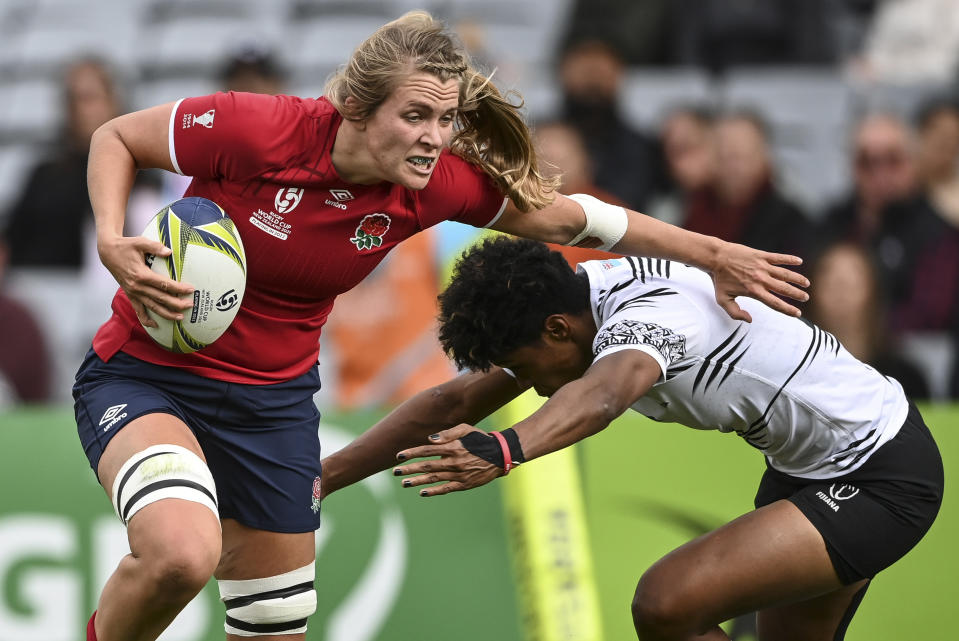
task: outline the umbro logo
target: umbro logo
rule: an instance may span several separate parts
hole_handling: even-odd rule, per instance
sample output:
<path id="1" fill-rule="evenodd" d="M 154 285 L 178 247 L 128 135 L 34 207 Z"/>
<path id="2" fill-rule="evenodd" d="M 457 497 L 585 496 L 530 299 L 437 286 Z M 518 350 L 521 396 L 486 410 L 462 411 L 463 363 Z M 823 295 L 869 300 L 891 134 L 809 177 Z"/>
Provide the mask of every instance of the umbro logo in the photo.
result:
<path id="1" fill-rule="evenodd" d="M 120 404 L 108 408 L 103 415 L 99 423 L 100 426 L 104 426 L 102 431 L 106 432 L 117 423 L 127 417 L 127 413 L 122 411 L 127 407 L 127 404 Z"/>
<path id="2" fill-rule="evenodd" d="M 99 424 L 102 425 L 107 422 L 111 420 L 127 406 L 127 404 L 120 404 L 108 408 L 101 419 Z"/>
<path id="3" fill-rule="evenodd" d="M 342 201 L 348 201 L 354 199 L 354 197 L 350 191 L 343 189 L 331 189 L 329 191 L 335 200 L 331 199 L 326 199 L 324 203 L 342 210 L 347 210 L 347 205 Z"/>

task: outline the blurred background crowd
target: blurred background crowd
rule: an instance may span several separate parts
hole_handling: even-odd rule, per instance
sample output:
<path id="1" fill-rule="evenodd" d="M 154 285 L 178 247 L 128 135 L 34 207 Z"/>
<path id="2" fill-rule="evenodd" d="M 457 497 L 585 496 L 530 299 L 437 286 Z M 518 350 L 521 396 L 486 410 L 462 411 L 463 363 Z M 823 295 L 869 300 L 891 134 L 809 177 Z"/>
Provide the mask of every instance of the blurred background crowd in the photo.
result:
<path id="1" fill-rule="evenodd" d="M 97 258 L 85 181 L 86 152 L 94 128 L 120 113 L 219 89 L 320 96 L 327 76 L 376 28 L 412 8 L 424 8 L 447 21 L 501 89 L 520 92 L 541 154 L 562 176 L 564 193 L 587 192 L 689 229 L 767 250 L 799 254 L 813 283 L 804 316 L 837 336 L 854 355 L 901 382 L 914 399 L 942 401 L 959 396 L 959 0 L 249 0 L 0 0 L 0 406 L 69 402 L 73 375 L 117 287 Z M 389 405 L 454 373 L 434 340 L 435 298 L 450 262 L 479 232 L 446 222 L 402 244 L 363 285 L 339 299 L 324 334 L 321 362 L 326 407 L 352 408 Z M 163 205 L 179 197 L 187 184 L 182 177 L 144 171 L 130 201 L 127 232 L 136 235 Z"/>

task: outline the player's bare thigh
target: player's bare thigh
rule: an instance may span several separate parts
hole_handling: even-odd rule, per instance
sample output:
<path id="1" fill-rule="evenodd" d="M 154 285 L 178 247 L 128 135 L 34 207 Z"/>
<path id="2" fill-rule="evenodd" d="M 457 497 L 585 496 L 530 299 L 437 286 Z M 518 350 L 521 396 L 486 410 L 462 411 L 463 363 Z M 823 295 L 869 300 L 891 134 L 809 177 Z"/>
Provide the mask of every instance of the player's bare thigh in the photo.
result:
<path id="1" fill-rule="evenodd" d="M 195 437 L 187 425 L 174 415 L 163 413 L 150 413 L 137 418 L 127 424 L 110 440 L 98 464 L 97 476 L 108 495 L 112 495 L 113 484 L 120 469 L 133 455 L 155 445 L 165 444 L 178 445 L 191 451 L 205 461 L 203 453 Z"/>
<path id="2" fill-rule="evenodd" d="M 264 531 L 248 527 L 232 519 L 224 519 L 222 523 L 223 539 L 223 546 L 221 558 L 215 574 L 217 579 L 240 580 L 260 578 L 281 574 L 304 566 L 315 561 L 315 543 L 314 532 L 298 533 L 281 533 Z"/>
<path id="3" fill-rule="evenodd" d="M 642 639 L 644 627 L 648 638 L 682 638 L 682 634 L 702 632 L 723 621 L 751 612 L 782 604 L 808 600 L 842 588 L 819 532 L 791 502 L 781 500 L 747 514 L 674 550 L 651 567 L 640 580 L 633 606 L 634 621 Z"/>
<path id="4" fill-rule="evenodd" d="M 275 533 L 251 528 L 231 519 L 223 519 L 223 545 L 221 559 L 215 573 L 216 579 L 236 581 L 279 576 L 298 569 L 315 562 L 315 540 L 313 532 L 299 533 Z M 305 634 L 262 636 L 266 641 L 303 641 Z M 241 637 L 227 634 L 228 641 L 250 641 L 251 637 Z"/>
<path id="5" fill-rule="evenodd" d="M 186 544 L 212 555 L 214 560 L 220 555 L 220 526 L 218 517 L 205 506 L 199 503 L 177 499 L 163 499 L 147 505 L 133 516 L 128 525 L 128 539 L 134 556 L 166 556 L 177 552 L 170 548 L 179 548 Z M 205 461 L 202 450 L 190 429 L 177 417 L 164 413 L 150 413 L 132 420 L 110 440 L 98 464 L 98 477 L 108 496 L 112 496 L 113 486 L 122 467 L 131 457 L 153 445 L 177 445 L 189 450 Z"/>
<path id="6" fill-rule="evenodd" d="M 805 601 L 765 609 L 757 613 L 757 630 L 760 641 L 835 641 L 844 637 L 845 631 L 863 596 L 869 580 L 864 579 L 831 592 Z M 837 634 L 841 627 L 842 632 Z"/>

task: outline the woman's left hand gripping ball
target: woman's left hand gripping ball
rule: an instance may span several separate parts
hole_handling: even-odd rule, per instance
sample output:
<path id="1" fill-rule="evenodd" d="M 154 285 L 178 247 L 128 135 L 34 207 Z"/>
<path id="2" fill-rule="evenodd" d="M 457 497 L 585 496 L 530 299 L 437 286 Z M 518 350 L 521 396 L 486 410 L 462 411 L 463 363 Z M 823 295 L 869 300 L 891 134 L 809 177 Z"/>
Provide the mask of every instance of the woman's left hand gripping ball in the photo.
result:
<path id="1" fill-rule="evenodd" d="M 459 439 L 472 432 L 485 433 L 468 424 L 463 424 L 430 436 L 430 444 L 403 450 L 397 454 L 397 460 L 410 462 L 394 468 L 393 472 L 395 476 L 410 476 L 402 481 L 403 487 L 414 487 L 432 484 L 437 484 L 420 490 L 420 496 L 432 496 L 470 489 L 481 486 L 504 474 L 503 468 L 476 456 L 468 451 Z M 427 457 L 440 457 L 434 459 L 415 461 Z"/>

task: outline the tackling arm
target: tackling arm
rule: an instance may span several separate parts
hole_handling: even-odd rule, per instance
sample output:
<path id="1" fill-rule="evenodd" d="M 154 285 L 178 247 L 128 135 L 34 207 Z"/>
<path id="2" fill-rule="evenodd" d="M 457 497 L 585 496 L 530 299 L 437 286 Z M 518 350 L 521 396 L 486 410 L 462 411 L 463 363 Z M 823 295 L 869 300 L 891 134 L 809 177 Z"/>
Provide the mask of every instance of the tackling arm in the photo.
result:
<path id="1" fill-rule="evenodd" d="M 525 389 L 513 378 L 497 367 L 488 372 L 477 372 L 465 374 L 432 388 L 421 392 L 402 404 L 347 446 L 322 460 L 323 479 L 322 488 L 324 496 L 363 479 L 394 464 L 396 452 L 426 441 L 427 436 L 462 423 L 478 422 L 520 394 Z"/>
<path id="2" fill-rule="evenodd" d="M 563 448 L 599 432 L 646 393 L 659 378 L 662 372 L 657 362 L 649 355 L 639 350 L 626 349 L 607 356 L 594 363 L 581 378 L 564 385 L 537 412 L 513 426 L 526 461 Z M 404 481 L 406 487 L 443 482 L 439 485 L 421 490 L 422 496 L 431 496 L 478 487 L 504 474 L 504 470 L 467 450 L 460 439 L 476 429 L 466 425 L 461 425 L 439 434 L 432 444 L 403 451 L 397 455 L 400 460 L 437 456 L 439 460 L 417 461 L 395 468 L 396 475 L 418 475 Z"/>

